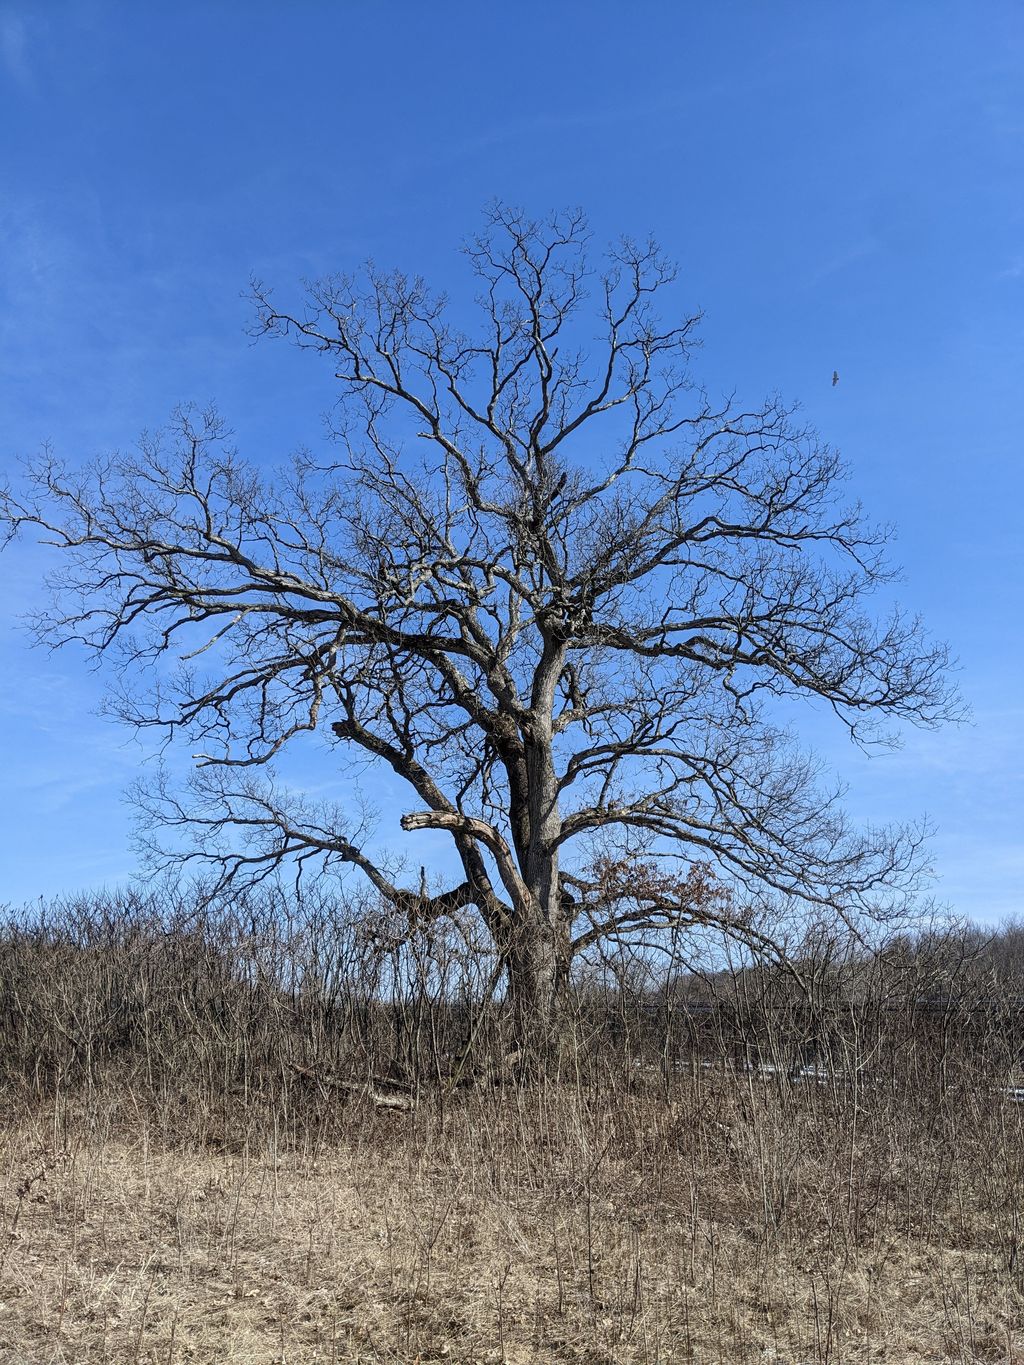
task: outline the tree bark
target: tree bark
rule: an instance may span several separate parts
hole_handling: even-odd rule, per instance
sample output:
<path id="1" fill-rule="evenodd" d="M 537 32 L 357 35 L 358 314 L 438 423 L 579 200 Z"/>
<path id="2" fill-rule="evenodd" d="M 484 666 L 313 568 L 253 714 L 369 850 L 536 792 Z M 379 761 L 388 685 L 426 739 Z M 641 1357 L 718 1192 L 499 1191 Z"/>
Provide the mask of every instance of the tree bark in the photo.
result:
<path id="1" fill-rule="evenodd" d="M 569 974 L 569 954 L 568 935 L 561 923 L 561 908 L 538 905 L 534 916 L 518 925 L 515 940 L 508 953 L 508 993 L 516 1044 L 530 1063 L 541 1066 L 557 1058 L 565 1042 L 566 1016 L 566 997 Z"/>
<path id="2" fill-rule="evenodd" d="M 528 1058 L 543 1065 L 557 1057 L 565 1040 L 565 997 L 570 965 L 570 934 L 563 907 L 559 873 L 559 852 L 562 830 L 558 782 L 553 749 L 553 715 L 556 683 L 564 662 L 564 645 L 548 633 L 533 682 L 529 720 L 524 733 L 526 792 L 526 820 L 518 822 L 514 837 L 523 879 L 530 892 L 529 904 L 517 919 L 509 954 L 508 987 L 518 1044 Z"/>

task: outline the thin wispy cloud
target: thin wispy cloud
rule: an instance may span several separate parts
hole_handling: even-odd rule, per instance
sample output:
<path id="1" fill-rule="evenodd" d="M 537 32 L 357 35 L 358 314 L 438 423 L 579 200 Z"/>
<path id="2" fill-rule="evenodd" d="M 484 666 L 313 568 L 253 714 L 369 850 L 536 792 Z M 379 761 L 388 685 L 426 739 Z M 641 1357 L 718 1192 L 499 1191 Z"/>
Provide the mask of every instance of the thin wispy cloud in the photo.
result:
<path id="1" fill-rule="evenodd" d="M 827 256 L 809 270 L 802 283 L 805 288 L 815 288 L 851 267 L 876 254 L 879 250 L 879 244 L 875 237 L 870 236 L 845 246 Z"/>
<path id="2" fill-rule="evenodd" d="M 24 89 L 30 89 L 33 85 L 33 73 L 30 61 L 28 26 L 23 16 L 10 9 L 0 10 L 0 58 L 6 75 Z"/>

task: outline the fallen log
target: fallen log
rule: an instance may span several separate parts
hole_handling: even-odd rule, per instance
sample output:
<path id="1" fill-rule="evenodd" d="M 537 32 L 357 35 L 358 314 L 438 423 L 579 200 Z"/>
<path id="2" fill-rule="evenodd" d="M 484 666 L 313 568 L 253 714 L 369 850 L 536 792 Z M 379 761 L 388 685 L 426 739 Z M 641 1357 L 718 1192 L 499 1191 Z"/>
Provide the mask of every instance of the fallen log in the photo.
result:
<path id="1" fill-rule="evenodd" d="M 376 1107 L 408 1112 L 415 1108 L 415 1099 L 405 1084 L 389 1078 L 373 1076 L 360 1080 L 354 1080 L 328 1075 L 298 1063 L 289 1063 L 289 1068 L 294 1074 L 318 1087 L 325 1100 L 331 1091 L 338 1091 L 346 1095 L 361 1095 L 369 1099 Z"/>

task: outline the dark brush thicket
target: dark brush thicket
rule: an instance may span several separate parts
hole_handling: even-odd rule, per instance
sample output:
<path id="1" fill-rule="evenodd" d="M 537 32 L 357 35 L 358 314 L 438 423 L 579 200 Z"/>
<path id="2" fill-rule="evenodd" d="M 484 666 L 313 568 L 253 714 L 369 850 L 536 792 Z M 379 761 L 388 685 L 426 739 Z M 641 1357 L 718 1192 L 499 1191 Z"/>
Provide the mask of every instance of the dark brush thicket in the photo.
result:
<path id="1" fill-rule="evenodd" d="M 5 914 L 0 930 L 0 1085 L 26 1104 L 114 1091 L 164 1115 L 217 1115 L 219 1120 L 277 1113 L 302 1124 L 342 1113 L 342 1102 L 364 1094 L 397 1105 L 448 1103 L 469 1087 L 513 1083 L 507 1011 L 490 961 L 453 930 L 434 925 L 401 942 L 371 930 L 363 906 L 266 889 L 231 901 L 162 888 L 75 897 Z M 571 992 L 571 1041 L 553 1063 L 555 1076 L 598 1095 L 611 1088 L 666 1092 L 724 1074 L 797 1093 L 817 1105 L 874 1094 L 941 1109 L 959 1089 L 1006 1102 L 1024 1041 L 1024 928 L 1011 922 L 992 933 L 950 925 L 891 938 L 868 949 L 809 934 L 784 963 L 734 959 L 710 940 L 697 958 L 691 941 L 684 961 L 667 941 L 660 952 L 595 960 L 578 973 Z"/>

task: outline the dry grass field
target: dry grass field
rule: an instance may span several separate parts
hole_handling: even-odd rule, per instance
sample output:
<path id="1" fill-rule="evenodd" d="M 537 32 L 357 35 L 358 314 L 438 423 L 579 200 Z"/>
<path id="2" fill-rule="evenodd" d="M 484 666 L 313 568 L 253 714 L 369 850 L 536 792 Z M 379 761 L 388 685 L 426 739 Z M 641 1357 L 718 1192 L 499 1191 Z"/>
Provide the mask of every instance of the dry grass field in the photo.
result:
<path id="1" fill-rule="evenodd" d="M 305 1365 L 314 1362 L 561 1362 L 719 1365 L 1024 1364 L 1024 1107 L 1010 1091 L 1024 1046 L 1023 933 L 1009 928 L 995 946 L 953 934 L 884 944 L 876 954 L 828 958 L 817 944 L 801 950 L 806 991 L 794 996 L 789 974 L 758 964 L 714 979 L 702 1005 L 623 975 L 603 992 L 573 996 L 572 1043 L 556 1063 L 518 1076 L 508 1068 L 502 1015 L 472 976 L 455 976 L 437 941 L 411 945 L 386 975 L 330 922 L 286 917 L 283 908 L 172 920 L 152 906 L 99 899 L 0 926 L 0 1365 Z M 388 1084 L 408 1108 L 381 1107 Z"/>
<path id="2" fill-rule="evenodd" d="M 0 1360 L 6 1362 L 231 1363 L 378 1362 L 807 1362 L 1024 1362 L 1024 1313 L 1018 1243 L 1023 1215 L 1024 1124 L 1012 1105 L 973 1115 L 952 1112 L 928 1131 L 867 1097 L 856 1119 L 815 1094 L 811 1103 L 764 1081 L 696 1078 L 679 1083 L 670 1097 L 626 1090 L 599 1102 L 565 1087 L 467 1097 L 445 1112 L 389 1113 L 351 1102 L 326 1142 L 259 1125 L 227 1131 L 208 1115 L 177 1115 L 175 1136 L 122 1100 L 51 1111 L 6 1128 L 2 1140 L 3 1237 L 0 1276 Z"/>

